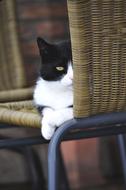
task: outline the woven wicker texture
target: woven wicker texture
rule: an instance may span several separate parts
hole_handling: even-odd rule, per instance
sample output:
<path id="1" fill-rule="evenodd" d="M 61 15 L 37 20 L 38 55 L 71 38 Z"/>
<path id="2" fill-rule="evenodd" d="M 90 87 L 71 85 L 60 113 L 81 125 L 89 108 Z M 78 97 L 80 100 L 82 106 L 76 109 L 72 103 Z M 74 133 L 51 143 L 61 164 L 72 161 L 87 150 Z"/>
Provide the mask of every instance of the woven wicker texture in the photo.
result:
<path id="1" fill-rule="evenodd" d="M 20 102 L 16 102 L 6 103 L 0 104 L 0 122 L 3 123 L 15 125 L 19 126 L 30 127 L 40 127 L 41 125 L 41 118 L 34 106 L 33 102 L 31 101 L 22 101 Z"/>
<path id="2" fill-rule="evenodd" d="M 26 85 L 25 77 L 23 67 L 22 60 L 18 38 L 17 28 L 16 21 L 15 4 L 15 0 L 3 0 L 5 1 L 0 1 L 0 90 L 2 90 L 20 88 Z"/>
<path id="3" fill-rule="evenodd" d="M 20 46 L 17 29 L 17 25 L 15 9 L 15 0 L 3 0 L 5 1 L 0 1 L 0 122 L 3 123 L 13 125 L 28 127 L 40 127 L 41 123 L 41 118 L 39 114 L 37 112 L 32 101 L 27 101 L 31 99 L 32 99 L 33 89 L 34 88 L 27 88 L 26 80 L 25 79 L 24 70 L 21 53 L 20 52 Z M 21 101 L 23 100 L 28 100 L 26 101 Z M 5 103 L 5 102 L 9 102 L 10 103 Z"/>
<path id="4" fill-rule="evenodd" d="M 4 102 L 19 101 L 24 100 L 28 100 L 33 98 L 33 88 L 31 87 L 32 88 L 27 88 L 17 89 L 2 91 L 0 93 L 0 101 L 1 103 Z"/>
<path id="5" fill-rule="evenodd" d="M 122 110 L 126 110 L 126 1 L 124 0 L 68 0 L 68 10 L 70 27 L 72 46 L 73 57 L 74 67 L 74 111 L 75 117 L 81 117 L 88 116 L 93 114 L 116 111 Z"/>

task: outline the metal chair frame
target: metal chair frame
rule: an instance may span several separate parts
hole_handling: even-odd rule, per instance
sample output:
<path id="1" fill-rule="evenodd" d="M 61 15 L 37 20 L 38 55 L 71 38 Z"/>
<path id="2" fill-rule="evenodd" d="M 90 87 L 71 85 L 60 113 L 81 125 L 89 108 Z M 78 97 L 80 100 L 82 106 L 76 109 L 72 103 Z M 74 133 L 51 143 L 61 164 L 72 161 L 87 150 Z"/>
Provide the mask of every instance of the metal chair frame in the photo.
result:
<path id="1" fill-rule="evenodd" d="M 110 113 L 93 116 L 81 119 L 74 119 L 62 125 L 55 133 L 49 145 L 48 162 L 48 190 L 59 190 L 59 183 L 58 185 L 59 178 L 59 168 L 60 162 L 59 158 L 60 146 L 61 143 L 68 135 L 70 140 L 70 131 L 76 129 L 81 130 L 77 132 L 75 131 L 72 135 L 72 139 L 77 139 L 75 140 L 81 139 L 97 137 L 115 135 L 117 135 L 118 139 L 119 139 L 120 155 L 122 159 L 122 163 L 124 176 L 124 180 L 126 183 L 126 155 L 124 143 L 124 138 L 123 133 L 126 133 L 126 112 L 119 112 L 115 113 Z M 67 190 L 67 186 L 66 189 Z"/>
<path id="2" fill-rule="evenodd" d="M 37 166 L 36 159 L 39 160 L 38 156 L 35 153 L 31 146 L 33 145 L 42 144 L 46 144 L 50 142 L 46 140 L 40 135 L 41 136 L 36 136 L 21 138 L 11 138 L 3 136 L 0 135 L 0 149 L 8 149 L 12 151 L 15 151 L 19 153 L 24 155 L 24 157 L 28 164 L 28 171 L 32 184 L 32 190 L 39 190 L 41 189 L 46 190 L 47 188 L 47 184 L 45 181 L 44 177 L 43 172 L 40 168 L 40 162 L 38 163 L 39 167 L 39 168 Z M 67 187 L 69 186 L 63 160 L 61 151 L 60 153 L 59 151 L 60 161 L 60 167 L 62 171 L 62 175 L 60 177 L 61 181 L 60 179 L 59 189 L 64 190 L 64 186 Z M 15 128 L 18 126 L 12 125 L 0 124 L 0 129 L 5 128 L 3 129 L 10 128 Z M 68 138 L 64 139 L 67 140 L 68 140 Z M 39 169 L 39 171 L 37 170 Z"/>
<path id="3" fill-rule="evenodd" d="M 1 138 L 0 143 L 0 149 L 7 148 L 11 149 L 14 148 L 18 147 L 35 145 L 40 144 L 44 144 L 49 143 L 48 158 L 48 190 L 68 190 L 70 189 L 63 161 L 61 154 L 60 147 L 61 142 L 63 141 L 76 140 L 88 138 L 107 136 L 113 135 L 117 135 L 119 145 L 120 155 L 121 156 L 124 179 L 125 185 L 126 183 L 126 157 L 125 142 L 125 138 L 123 134 L 126 133 L 126 112 L 119 112 L 117 113 L 113 113 L 103 114 L 95 116 L 93 116 L 81 119 L 76 119 L 76 118 L 65 123 L 60 127 L 57 129 L 53 137 L 50 142 L 44 139 L 40 136 L 30 137 L 15 139 L 6 138 Z M 62 176 L 59 172 L 59 168 L 62 168 Z M 2 124 L 0 128 L 5 128 L 5 124 Z M 17 127 L 12 125 L 11 125 L 11 127 Z M 34 182 L 33 186 L 36 184 Z M 8 128 L 7 124 L 6 127 Z M 36 185 L 35 188 L 36 190 Z"/>

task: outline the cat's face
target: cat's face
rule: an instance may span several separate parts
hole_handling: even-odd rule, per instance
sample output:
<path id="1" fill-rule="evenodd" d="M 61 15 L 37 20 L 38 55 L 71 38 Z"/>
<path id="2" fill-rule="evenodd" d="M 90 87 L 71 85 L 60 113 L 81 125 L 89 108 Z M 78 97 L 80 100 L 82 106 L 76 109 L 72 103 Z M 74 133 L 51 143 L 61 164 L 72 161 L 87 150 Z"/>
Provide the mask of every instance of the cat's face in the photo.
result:
<path id="1" fill-rule="evenodd" d="M 46 42 L 41 38 L 38 38 L 37 41 L 40 53 L 41 59 L 41 66 L 40 75 L 44 80 L 49 81 L 60 81 L 62 85 L 67 86 L 71 86 L 73 83 L 73 72 L 72 59 L 71 50 L 71 46 L 69 41 L 67 41 L 57 44 L 50 44 Z"/>

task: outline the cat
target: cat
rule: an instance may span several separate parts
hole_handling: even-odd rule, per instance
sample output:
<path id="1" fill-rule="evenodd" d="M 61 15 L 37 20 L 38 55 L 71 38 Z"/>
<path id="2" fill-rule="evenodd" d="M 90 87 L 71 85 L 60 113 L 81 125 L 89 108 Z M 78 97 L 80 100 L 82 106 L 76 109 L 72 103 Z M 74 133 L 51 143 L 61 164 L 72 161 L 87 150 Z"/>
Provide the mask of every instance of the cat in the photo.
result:
<path id="1" fill-rule="evenodd" d="M 73 117 L 73 68 L 72 61 L 71 46 L 70 41 L 64 41 L 56 44 L 52 44 L 39 37 L 38 36 L 37 41 L 41 59 L 41 64 L 40 73 L 36 83 L 33 96 L 35 104 L 37 107 L 42 116 L 41 125 L 42 125 L 41 130 L 42 135 L 45 139 L 50 140 L 53 135 L 55 131 L 56 127 L 58 127 L 66 121 L 72 119 Z"/>

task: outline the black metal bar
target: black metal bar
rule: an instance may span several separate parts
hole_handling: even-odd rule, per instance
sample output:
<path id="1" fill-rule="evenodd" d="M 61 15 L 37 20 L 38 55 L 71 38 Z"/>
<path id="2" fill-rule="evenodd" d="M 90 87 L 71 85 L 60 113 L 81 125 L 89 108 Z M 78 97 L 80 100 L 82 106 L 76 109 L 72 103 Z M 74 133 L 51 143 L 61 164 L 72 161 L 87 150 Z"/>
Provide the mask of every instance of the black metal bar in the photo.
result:
<path id="1" fill-rule="evenodd" d="M 59 161 L 59 167 L 58 167 L 60 171 L 59 173 L 60 175 L 59 179 L 60 177 L 60 180 L 58 182 L 58 184 L 59 190 L 70 190 L 69 184 L 67 176 L 67 174 L 64 162 L 63 157 L 61 150 L 60 148 L 59 153 L 59 159 L 58 157 Z"/>
<path id="2" fill-rule="evenodd" d="M 38 136 L 36 137 L 30 137 L 15 139 L 10 139 L 12 138 L 6 139 L 1 139 L 0 142 L 0 149 L 6 148 L 10 148 L 20 146 L 32 145 L 41 144 L 45 144 L 49 142 L 50 141 L 48 141 L 43 138 L 41 137 L 43 136 Z"/>
<path id="3" fill-rule="evenodd" d="M 96 128 L 91 128 L 87 130 L 76 131 L 71 133 L 68 133 L 65 138 L 65 136 L 64 135 L 63 140 L 69 141 L 74 140 L 78 140 L 86 138 L 98 137 L 107 136 L 116 135 L 122 133 L 120 134 L 126 133 L 126 126 L 124 125 L 120 126 L 108 126 L 99 128 L 98 126 L 98 128 L 94 127 Z"/>
<path id="4" fill-rule="evenodd" d="M 125 124 L 126 122 L 126 112 L 120 112 L 116 113 L 104 114 L 90 117 L 81 119 L 74 119 L 62 125 L 55 133 L 49 145 L 48 162 L 48 189 L 51 190 L 58 190 L 57 182 L 58 180 L 58 171 L 57 158 L 60 145 L 60 144 L 63 139 L 68 133 L 70 130 L 77 129 L 85 129 L 85 133 L 87 129 L 89 129 L 94 128 L 94 131 L 90 130 L 89 133 L 92 133 L 92 137 L 95 132 L 95 128 L 99 129 L 103 130 L 103 128 L 100 127 L 103 126 L 114 125 L 121 124 Z M 109 135 L 109 128 L 104 128 L 103 134 L 105 130 L 105 135 Z M 114 126 L 112 130 L 110 133 L 110 135 L 115 134 L 114 131 Z M 119 131 L 117 132 L 121 133 L 121 131 Z M 125 128 L 124 126 L 123 131 Z M 122 127 L 120 126 L 119 126 L 117 127 Z M 86 137 L 87 136 L 83 137 L 86 138 Z M 107 131 L 108 129 L 108 133 Z"/>
<path id="5" fill-rule="evenodd" d="M 13 124 L 9 125 L 11 124 L 0 123 L 0 129 L 2 129 L 15 128 L 21 127 L 24 128 L 22 126 L 12 125 Z"/>
<path id="6" fill-rule="evenodd" d="M 97 137 L 109 135 L 115 135 L 121 133 L 125 133 L 126 131 L 126 126 L 124 125 L 119 127 L 114 126 L 114 129 L 112 125 L 107 128 L 110 128 L 106 130 L 107 127 L 104 128 L 93 128 L 93 127 L 88 130 L 86 130 L 74 131 L 67 134 L 63 139 L 64 141 L 79 140 L 84 138 L 88 138 Z M 16 139 L 12 139 L 7 137 L 6 139 L 4 136 L 4 138 L 0 136 L 0 149 L 7 148 L 12 148 L 22 146 L 26 146 L 41 144 L 45 144 L 50 142 L 48 141 L 41 137 L 43 136 L 29 137 Z M 91 131 L 93 132 L 90 132 Z"/>
<path id="7" fill-rule="evenodd" d="M 33 148 L 29 147 L 25 147 L 24 155 L 25 155 L 26 160 L 29 173 L 29 174 L 31 178 L 32 186 L 32 190 L 43 190 L 41 189 L 45 190 L 45 181 L 43 176 L 41 176 L 41 181 L 40 178 L 38 171 L 40 169 L 40 165 L 38 169 L 36 166 L 36 161 Z M 43 181 L 43 185 L 42 183 Z M 38 166 L 38 163 L 37 164 Z"/>
<path id="8" fill-rule="evenodd" d="M 121 160 L 123 173 L 124 179 L 124 183 L 126 188 L 126 139 L 124 135 L 120 134 L 118 135 L 117 136 L 118 143 L 120 154 Z"/>
<path id="9" fill-rule="evenodd" d="M 13 146 L 8 148 L 10 149 L 8 150 L 14 151 L 18 153 L 23 155 L 26 160 L 26 167 L 28 167 L 28 168 L 27 172 L 28 170 L 29 175 L 31 178 L 32 189 L 35 190 L 42 190 L 40 189 L 46 190 L 46 186 L 44 177 L 43 172 L 43 171 L 40 172 L 38 171 L 42 169 L 40 169 L 40 162 L 38 158 L 36 161 L 35 156 L 36 158 L 35 153 L 35 152 L 33 148 L 25 146 L 26 147 Z M 0 135 L 0 138 L 5 140 L 6 141 L 10 140 L 10 138 L 2 135 Z M 38 174 L 42 173 L 41 174 L 41 175 Z M 38 166 L 39 164 L 39 167 L 36 166 Z"/>

